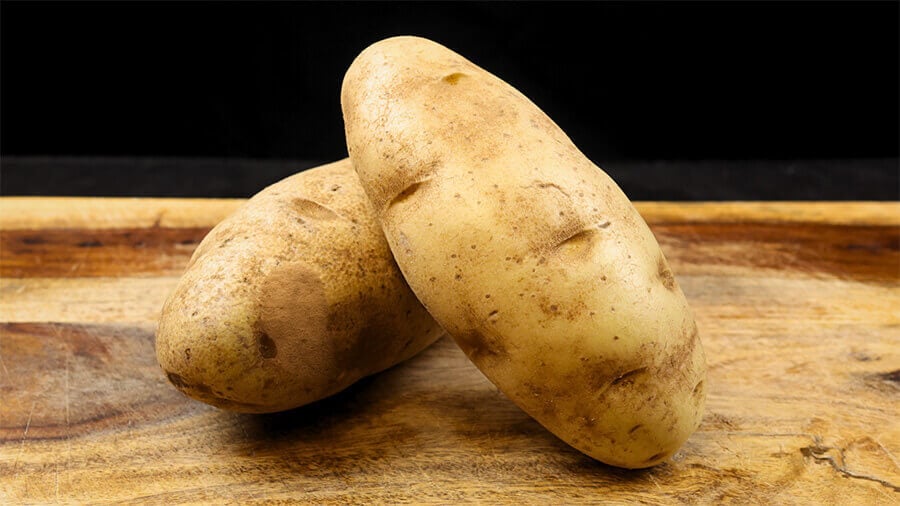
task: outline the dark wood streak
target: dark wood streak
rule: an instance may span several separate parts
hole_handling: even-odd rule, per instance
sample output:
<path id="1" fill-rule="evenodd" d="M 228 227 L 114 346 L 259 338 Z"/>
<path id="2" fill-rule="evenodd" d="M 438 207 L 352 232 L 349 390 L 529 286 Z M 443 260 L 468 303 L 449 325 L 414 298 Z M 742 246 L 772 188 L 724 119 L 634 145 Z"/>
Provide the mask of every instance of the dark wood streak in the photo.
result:
<path id="1" fill-rule="evenodd" d="M 826 276 L 858 281 L 887 283 L 900 281 L 900 229 L 892 226 L 879 226 L 791 223 L 711 223 L 697 222 L 675 223 L 651 223 L 651 229 L 657 237 L 670 262 L 679 264 L 708 265 L 726 265 L 799 272 L 816 276 Z M 733 254 L 736 246 L 742 250 L 740 255 Z"/>
<path id="2" fill-rule="evenodd" d="M 20 440 L 27 423 L 29 439 L 53 439 L 118 427 L 122 425 L 158 421 L 193 408 L 184 397 L 168 384 L 155 359 L 153 344 L 154 329 L 150 326 L 49 323 L 0 323 L 0 341 L 3 353 L 2 414 L 0 421 L 0 443 Z"/>
<path id="3" fill-rule="evenodd" d="M 900 280 L 900 232 L 897 227 L 791 223 L 691 223 L 649 222 L 671 262 L 680 266 L 685 264 L 702 265 L 715 264 L 786 270 L 815 275 L 825 275 L 861 281 L 888 282 Z M 9 230 L 0 231 L 0 277 L 11 278 L 50 277 L 68 278 L 114 276 L 169 275 L 176 276 L 182 273 L 194 249 L 210 228 L 154 228 L 88 230 L 84 229 Z M 732 255 L 728 246 L 752 244 L 751 254 Z"/>
<path id="4" fill-rule="evenodd" d="M 210 229 L 206 228 L 153 228 L 96 229 L 3 230 L 0 234 L 0 277 L 7 278 L 51 277 L 64 278 L 162 275 L 180 275 L 184 270 L 193 251 Z"/>

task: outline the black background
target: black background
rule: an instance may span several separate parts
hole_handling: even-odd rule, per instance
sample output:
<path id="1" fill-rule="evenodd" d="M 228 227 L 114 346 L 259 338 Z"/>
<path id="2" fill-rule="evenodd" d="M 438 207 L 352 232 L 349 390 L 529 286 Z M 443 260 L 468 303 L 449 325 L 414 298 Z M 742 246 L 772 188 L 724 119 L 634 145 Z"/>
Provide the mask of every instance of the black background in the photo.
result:
<path id="1" fill-rule="evenodd" d="M 898 2 L 608 3 L 478 2 L 120 3 L 25 3 L 4 1 L 0 6 L 0 143 L 3 165 L 0 190 L 3 194 L 56 194 L 245 196 L 296 170 L 345 156 L 339 96 L 341 78 L 355 55 L 370 43 L 392 35 L 415 34 L 439 41 L 516 86 L 547 112 L 589 157 L 608 170 L 633 198 L 775 198 L 894 199 L 898 197 Z"/>

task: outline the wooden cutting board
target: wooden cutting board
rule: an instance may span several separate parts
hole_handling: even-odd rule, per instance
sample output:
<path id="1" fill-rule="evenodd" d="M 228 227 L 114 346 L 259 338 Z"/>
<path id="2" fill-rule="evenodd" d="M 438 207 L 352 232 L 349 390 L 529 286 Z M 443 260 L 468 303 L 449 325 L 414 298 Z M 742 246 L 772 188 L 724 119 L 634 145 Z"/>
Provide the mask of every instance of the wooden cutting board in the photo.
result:
<path id="1" fill-rule="evenodd" d="M 598 503 L 688 504 L 729 502 L 756 504 L 899 504 L 900 492 L 900 203 L 642 203 L 637 206 L 658 238 L 694 310 L 709 360 L 708 403 L 702 426 L 668 463 L 641 472 L 602 466 L 565 445 L 522 412 L 485 379 L 447 337 L 409 362 L 363 381 L 333 398 L 289 412 L 262 416 L 230 414 L 187 399 L 170 386 L 156 364 L 153 349 L 155 317 L 193 250 L 208 229 L 241 203 L 234 200 L 4 198 L 0 208 L 0 503 L 94 502 L 209 503 L 302 502 L 319 504 L 374 503 Z"/>

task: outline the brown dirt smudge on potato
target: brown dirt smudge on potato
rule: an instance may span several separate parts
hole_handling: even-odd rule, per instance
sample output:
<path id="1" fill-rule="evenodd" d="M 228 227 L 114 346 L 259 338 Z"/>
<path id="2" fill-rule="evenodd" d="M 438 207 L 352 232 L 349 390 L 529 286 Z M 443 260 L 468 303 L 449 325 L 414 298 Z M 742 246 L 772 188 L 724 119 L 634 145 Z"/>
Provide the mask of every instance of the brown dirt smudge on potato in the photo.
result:
<path id="1" fill-rule="evenodd" d="M 264 332 L 259 332 L 256 337 L 258 349 L 262 357 L 268 359 L 275 358 L 277 355 L 277 347 L 274 341 Z"/>
<path id="2" fill-rule="evenodd" d="M 480 363 L 487 358 L 496 358 L 508 355 L 508 351 L 502 341 L 497 339 L 491 338 L 476 329 L 472 329 L 465 332 L 452 335 L 460 347 L 471 360 L 476 363 Z"/>
<path id="3" fill-rule="evenodd" d="M 658 277 L 665 288 L 670 291 L 674 291 L 676 284 L 675 278 L 664 257 L 660 256 L 658 260 Z"/>
<path id="4" fill-rule="evenodd" d="M 262 356 L 269 359 L 276 359 L 285 363 L 295 362 L 306 363 L 313 368 L 321 367 L 325 350 L 308 350 L 304 340 L 319 340 L 326 335 L 329 307 L 323 284 L 318 274 L 301 261 L 280 264 L 270 275 L 262 285 L 260 293 L 260 307 L 259 318 L 255 325 L 257 345 Z M 303 318 L 297 319 L 296 308 L 304 308 Z"/>
<path id="5" fill-rule="evenodd" d="M 669 374 L 683 369 L 684 363 L 694 353 L 695 349 L 700 342 L 698 329 L 695 322 L 691 322 L 691 325 L 682 336 L 682 344 L 674 349 L 671 353 L 667 354 L 664 361 L 661 365 L 658 374 Z"/>
<path id="6" fill-rule="evenodd" d="M 467 74 L 460 72 L 456 72 L 445 76 L 441 79 L 445 82 L 451 85 L 457 85 L 462 78 L 467 77 Z"/>

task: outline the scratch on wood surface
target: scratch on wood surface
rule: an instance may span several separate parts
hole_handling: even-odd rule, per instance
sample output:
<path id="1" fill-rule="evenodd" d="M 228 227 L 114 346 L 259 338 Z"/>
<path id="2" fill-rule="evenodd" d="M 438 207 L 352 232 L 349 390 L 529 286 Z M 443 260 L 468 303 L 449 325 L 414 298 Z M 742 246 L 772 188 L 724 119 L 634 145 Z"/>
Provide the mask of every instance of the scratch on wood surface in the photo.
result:
<path id="1" fill-rule="evenodd" d="M 424 476 L 428 483 L 434 485 L 435 481 L 433 477 L 421 464 L 419 458 L 413 456 L 412 460 L 418 471 L 420 476 Z M 393 447 L 399 451 L 399 449 L 395 442 L 393 442 Z"/>
<path id="2" fill-rule="evenodd" d="M 887 455 L 894 465 L 900 468 L 900 463 L 893 453 L 883 444 L 879 440 L 875 438 L 869 438 Z"/>
<path id="3" fill-rule="evenodd" d="M 18 477 L 18 464 L 22 454 L 24 451 L 24 445 L 27 438 L 27 434 L 31 423 L 32 418 L 36 403 L 34 400 L 32 403 L 23 433 L 21 442 L 20 443 L 20 448 L 15 461 L 13 465 L 14 473 L 14 477 Z"/>
<path id="4" fill-rule="evenodd" d="M 886 480 L 876 477 L 854 472 L 846 468 L 844 460 L 844 453 L 842 448 L 824 446 L 818 443 L 800 448 L 801 453 L 806 457 L 810 457 L 815 460 L 828 462 L 831 467 L 836 471 L 848 477 L 876 482 L 895 491 L 900 492 L 900 486 L 894 484 Z M 832 451 L 836 451 L 839 457 L 839 459 L 828 453 Z"/>
<path id="5" fill-rule="evenodd" d="M 2 358 L 2 346 L 0 346 L 0 369 L 1 367 L 3 372 L 5 380 L 8 380 L 9 376 L 9 372 Z"/>
<path id="6" fill-rule="evenodd" d="M 487 437 L 487 448 L 494 463 L 499 465 L 500 459 L 497 454 L 495 448 L 495 438 L 491 432 L 489 431 L 486 433 Z"/>
<path id="7" fill-rule="evenodd" d="M 65 358 L 64 388 L 64 395 L 65 401 L 64 405 L 65 413 L 65 421 L 68 438 L 68 431 L 70 424 L 70 396 L 69 379 L 70 367 L 71 349 L 67 347 Z"/>
<path id="8" fill-rule="evenodd" d="M 657 489 L 657 490 L 661 491 L 663 490 L 658 481 L 653 475 L 654 474 L 650 473 L 647 475 L 652 482 L 653 482 Z"/>
<path id="9" fill-rule="evenodd" d="M 65 470 L 67 473 L 71 458 L 70 423 L 70 362 L 72 354 L 72 348 L 67 346 L 66 350 L 65 371 L 65 382 L 64 386 L 65 392 L 65 429 L 66 447 Z M 56 500 L 59 501 L 59 471 L 57 466 L 56 487 Z M 71 339 L 68 335 L 66 339 Z"/>

